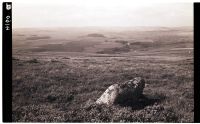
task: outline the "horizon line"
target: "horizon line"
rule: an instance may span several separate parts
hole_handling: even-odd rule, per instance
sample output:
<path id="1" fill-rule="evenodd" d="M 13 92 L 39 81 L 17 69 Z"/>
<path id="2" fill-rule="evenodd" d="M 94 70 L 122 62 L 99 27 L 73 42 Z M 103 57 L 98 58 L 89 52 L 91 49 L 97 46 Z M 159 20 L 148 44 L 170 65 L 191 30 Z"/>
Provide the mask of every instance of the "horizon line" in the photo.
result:
<path id="1" fill-rule="evenodd" d="M 52 26 L 46 27 L 48 26 L 40 27 L 12 27 L 12 29 L 21 29 L 36 28 L 131 28 L 142 27 L 140 28 L 144 27 L 143 28 L 147 27 L 145 28 L 149 27 L 150 29 L 150 27 L 154 28 L 158 27 L 163 28 L 172 28 L 187 27 L 195 27 L 193 26 L 189 26 L 185 25 L 187 26 L 62 26 L 64 27 L 58 26 Z"/>

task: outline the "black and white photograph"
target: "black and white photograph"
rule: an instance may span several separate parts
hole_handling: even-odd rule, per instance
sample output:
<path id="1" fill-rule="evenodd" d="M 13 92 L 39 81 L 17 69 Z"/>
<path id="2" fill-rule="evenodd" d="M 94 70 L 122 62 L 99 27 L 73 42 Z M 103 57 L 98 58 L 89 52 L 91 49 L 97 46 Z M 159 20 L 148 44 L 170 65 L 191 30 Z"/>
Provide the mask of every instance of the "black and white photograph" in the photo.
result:
<path id="1" fill-rule="evenodd" d="M 63 122 L 67 123 L 74 122 L 102 123 L 109 122 L 128 123 L 144 122 L 177 123 L 194 122 L 194 54 L 193 50 L 194 46 L 193 31 L 193 2 L 175 2 L 119 0 L 54 0 L 50 1 L 44 0 L 17 0 L 12 2 L 12 110 L 12 122 Z"/>

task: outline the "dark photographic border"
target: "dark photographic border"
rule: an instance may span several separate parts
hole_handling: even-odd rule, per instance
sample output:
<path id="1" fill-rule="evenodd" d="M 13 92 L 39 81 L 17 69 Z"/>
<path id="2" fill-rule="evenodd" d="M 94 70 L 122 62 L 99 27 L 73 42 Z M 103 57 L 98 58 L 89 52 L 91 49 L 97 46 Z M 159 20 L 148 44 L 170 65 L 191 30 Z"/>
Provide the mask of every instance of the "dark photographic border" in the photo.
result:
<path id="1" fill-rule="evenodd" d="M 200 23 L 199 25 L 200 21 L 199 15 L 200 9 L 200 3 L 195 2 L 194 5 L 194 122 L 200 122 L 200 118 L 199 117 L 200 113 L 199 108 L 200 103 L 199 101 L 200 89 L 199 85 L 200 81 L 200 75 L 199 77 L 200 71 L 200 65 L 199 60 L 200 62 L 199 53 L 198 55 L 200 48 L 200 33 L 199 35 L 200 29 Z"/>
<path id="2" fill-rule="evenodd" d="M 2 52 L 3 54 L 2 65 L 3 63 L 2 68 L 3 72 L 2 73 L 2 84 L 3 104 L 2 108 L 3 112 L 3 122 L 12 122 L 12 3 L 10 2 L 3 2 L 2 7 L 3 7 L 2 14 L 3 15 L 2 20 Z"/>

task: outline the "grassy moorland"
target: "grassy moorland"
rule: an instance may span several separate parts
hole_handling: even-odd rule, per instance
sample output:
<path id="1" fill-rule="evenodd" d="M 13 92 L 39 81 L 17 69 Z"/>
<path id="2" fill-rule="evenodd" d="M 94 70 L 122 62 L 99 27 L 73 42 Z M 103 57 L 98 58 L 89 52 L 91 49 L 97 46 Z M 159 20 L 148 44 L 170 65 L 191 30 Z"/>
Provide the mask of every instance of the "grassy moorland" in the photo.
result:
<path id="1" fill-rule="evenodd" d="M 95 29 L 50 29 L 46 30 L 36 29 L 19 29 L 14 31 L 13 48 L 13 99 L 12 104 L 13 114 L 13 121 L 18 122 L 193 122 L 194 107 L 193 86 L 193 48 L 192 31 L 189 27 L 185 28 L 155 28 L 135 30 L 131 29 L 125 29 L 121 30 Z M 116 105 L 112 106 L 98 105 L 94 103 L 109 86 L 115 83 L 119 83 L 133 78 L 137 76 L 144 78 L 146 85 L 144 91 L 144 98 L 140 99 L 137 104 L 125 106 Z"/>

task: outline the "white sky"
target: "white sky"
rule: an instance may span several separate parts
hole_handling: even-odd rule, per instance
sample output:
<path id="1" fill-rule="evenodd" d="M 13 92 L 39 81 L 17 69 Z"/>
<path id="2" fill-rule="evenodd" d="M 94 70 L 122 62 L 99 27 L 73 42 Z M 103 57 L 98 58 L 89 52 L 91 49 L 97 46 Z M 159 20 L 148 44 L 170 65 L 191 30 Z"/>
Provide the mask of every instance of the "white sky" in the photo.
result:
<path id="1" fill-rule="evenodd" d="M 32 27 L 57 27 L 90 26 L 193 26 L 193 2 L 187 2 L 183 3 L 181 2 L 164 2 L 160 3 L 154 0 L 144 1 L 146 0 L 140 0 L 140 2 L 132 0 L 52 0 L 17 0 L 13 2 L 13 28 Z"/>

